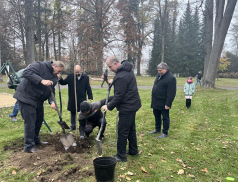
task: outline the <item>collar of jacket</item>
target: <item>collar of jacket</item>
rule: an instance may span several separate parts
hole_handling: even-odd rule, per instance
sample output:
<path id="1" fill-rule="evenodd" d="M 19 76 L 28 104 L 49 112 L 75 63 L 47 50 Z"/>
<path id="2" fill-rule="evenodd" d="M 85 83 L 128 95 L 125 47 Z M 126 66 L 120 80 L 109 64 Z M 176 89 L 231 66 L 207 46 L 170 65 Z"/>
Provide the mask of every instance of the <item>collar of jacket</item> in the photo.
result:
<path id="1" fill-rule="evenodd" d="M 121 71 L 126 71 L 128 72 L 132 71 L 132 64 L 125 60 L 124 60 L 120 63 L 122 64 L 118 67 L 117 72 L 117 73 Z"/>

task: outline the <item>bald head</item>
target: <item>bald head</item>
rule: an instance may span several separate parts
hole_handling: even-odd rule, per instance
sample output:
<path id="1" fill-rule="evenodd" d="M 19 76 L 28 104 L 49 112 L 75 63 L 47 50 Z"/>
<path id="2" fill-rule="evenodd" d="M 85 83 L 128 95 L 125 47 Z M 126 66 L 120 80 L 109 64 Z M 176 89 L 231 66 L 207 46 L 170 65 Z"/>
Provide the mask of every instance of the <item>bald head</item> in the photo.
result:
<path id="1" fill-rule="evenodd" d="M 82 71 L 82 70 L 80 66 L 81 65 L 75 65 L 74 72 L 75 70 L 76 75 L 80 75 Z"/>
<path id="2" fill-rule="evenodd" d="M 114 56 L 111 56 L 106 59 L 106 63 L 109 68 L 112 72 L 116 73 L 118 68 L 121 64 L 118 59 Z"/>

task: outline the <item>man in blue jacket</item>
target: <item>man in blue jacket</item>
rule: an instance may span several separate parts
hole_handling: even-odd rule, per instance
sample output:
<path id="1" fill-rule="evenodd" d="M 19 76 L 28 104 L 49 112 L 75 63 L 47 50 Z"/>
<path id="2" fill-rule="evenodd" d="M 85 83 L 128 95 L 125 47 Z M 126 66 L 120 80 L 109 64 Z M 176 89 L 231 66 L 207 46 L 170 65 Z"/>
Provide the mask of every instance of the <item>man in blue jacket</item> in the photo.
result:
<path id="1" fill-rule="evenodd" d="M 126 154 L 133 155 L 138 155 L 138 150 L 136 132 L 135 117 L 137 112 L 141 106 L 141 102 L 140 97 L 138 91 L 136 79 L 134 74 L 132 70 L 132 64 L 126 61 L 119 62 L 117 58 L 113 56 L 107 58 L 106 63 L 110 70 L 116 73 L 112 83 L 114 87 L 114 96 L 108 105 L 104 105 L 102 109 L 106 111 L 107 109 L 112 110 L 116 107 L 119 112 L 118 133 L 117 150 L 117 154 L 113 157 L 118 161 L 127 162 Z M 129 142 L 129 149 L 130 150 L 126 151 L 127 143 L 127 139 Z"/>
<path id="2" fill-rule="evenodd" d="M 42 144 L 48 144 L 48 142 L 41 142 L 39 135 L 40 129 L 43 122 L 44 114 L 44 110 L 43 105 L 44 101 L 48 99 L 49 103 L 50 103 L 52 108 L 56 110 L 55 104 L 51 95 L 51 89 L 54 93 L 54 87 L 58 80 L 57 75 L 64 70 L 64 64 L 60 61 L 45 61 L 43 62 L 34 62 L 27 67 L 23 73 L 23 79 L 17 89 L 14 95 L 18 102 L 22 117 L 24 120 L 24 152 L 32 153 L 41 151 L 35 147 L 35 145 Z"/>
<path id="3" fill-rule="evenodd" d="M 176 93 L 176 79 L 168 69 L 168 67 L 166 63 L 163 62 L 158 65 L 157 64 L 158 75 L 155 80 L 154 85 L 152 89 L 152 97 L 151 108 L 153 108 L 153 112 L 155 117 L 155 130 L 149 133 L 152 134 L 161 133 L 161 123 L 162 125 L 161 118 L 161 114 L 163 117 L 163 130 L 161 134 L 161 135 L 157 137 L 159 139 L 167 137 L 170 123 L 169 110 L 171 109 L 172 103 L 175 97 Z"/>

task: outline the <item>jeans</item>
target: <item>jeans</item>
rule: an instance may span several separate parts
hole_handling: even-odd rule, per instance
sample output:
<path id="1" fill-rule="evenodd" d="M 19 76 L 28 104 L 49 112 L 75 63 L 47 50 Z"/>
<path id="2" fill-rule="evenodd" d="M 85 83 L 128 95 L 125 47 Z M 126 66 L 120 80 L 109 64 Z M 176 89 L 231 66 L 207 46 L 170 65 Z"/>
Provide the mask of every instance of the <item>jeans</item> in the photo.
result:
<path id="1" fill-rule="evenodd" d="M 199 83 L 201 87 L 202 85 L 201 80 L 199 79 L 197 79 L 197 81 L 195 85 L 195 86 Z"/>
<path id="2" fill-rule="evenodd" d="M 16 102 L 14 106 L 12 114 L 9 115 L 10 117 L 17 116 L 19 108 L 18 107 L 18 102 Z"/>
<path id="3" fill-rule="evenodd" d="M 161 132 L 161 123 L 162 125 L 161 114 L 163 117 L 163 130 L 162 132 L 167 135 L 168 135 L 169 125 L 170 125 L 169 110 L 161 110 L 153 109 L 153 111 L 155 118 L 155 130 L 159 132 Z"/>

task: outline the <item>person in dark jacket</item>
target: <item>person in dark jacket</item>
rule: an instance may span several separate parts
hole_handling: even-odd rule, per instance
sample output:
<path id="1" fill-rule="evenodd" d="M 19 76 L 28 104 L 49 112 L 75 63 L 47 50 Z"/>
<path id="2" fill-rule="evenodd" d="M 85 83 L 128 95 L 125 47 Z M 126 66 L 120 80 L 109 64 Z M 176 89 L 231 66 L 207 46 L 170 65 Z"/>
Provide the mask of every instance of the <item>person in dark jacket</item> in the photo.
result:
<path id="1" fill-rule="evenodd" d="M 201 87 L 202 85 L 201 81 L 202 75 L 202 71 L 199 71 L 197 75 L 196 74 L 196 78 L 197 82 L 196 82 L 195 86 L 199 83 Z"/>
<path id="2" fill-rule="evenodd" d="M 172 103 L 175 97 L 176 93 L 176 79 L 168 69 L 168 67 L 166 63 L 163 62 L 158 65 L 157 64 L 158 75 L 155 80 L 154 85 L 152 89 L 152 97 L 151 108 L 153 108 L 153 112 L 155 117 L 155 130 L 151 132 L 150 133 L 150 134 L 154 134 L 162 132 L 161 131 L 161 123 L 162 125 L 161 118 L 161 114 L 163 117 L 163 130 L 161 135 L 157 137 L 159 139 L 167 137 L 170 123 L 169 110 L 171 109 Z"/>
<path id="3" fill-rule="evenodd" d="M 105 103 L 106 99 L 103 100 L 90 103 L 86 102 L 88 101 L 83 101 L 80 105 L 79 121 L 80 123 L 79 132 L 80 130 L 80 139 L 88 138 L 90 134 L 96 126 L 98 126 L 100 131 L 102 120 L 103 122 L 103 114 L 101 110 L 101 108 Z M 105 122 L 104 120 L 102 131 L 100 136 L 99 139 L 100 141 L 105 136 L 103 135 L 106 127 L 107 122 L 105 117 Z M 109 100 L 111 100 L 110 98 Z"/>
<path id="4" fill-rule="evenodd" d="M 93 96 L 91 88 L 89 81 L 89 77 L 85 74 L 82 71 L 81 67 L 78 65 L 76 65 L 74 69 L 76 76 L 76 83 L 77 103 L 77 112 L 81 111 L 80 110 L 80 103 L 86 100 L 86 95 L 88 95 L 88 99 L 91 100 L 93 100 Z M 71 112 L 71 129 L 68 131 L 72 131 L 76 129 L 76 123 L 75 118 L 76 114 L 75 99 L 74 80 L 74 73 L 70 73 L 66 78 L 67 79 L 60 79 L 59 82 L 61 85 L 67 85 L 68 83 L 68 105 L 67 109 Z"/>
<path id="5" fill-rule="evenodd" d="M 64 64 L 59 61 L 46 61 L 42 62 L 34 62 L 25 69 L 23 73 L 23 78 L 21 82 L 18 86 L 14 95 L 18 102 L 22 117 L 24 120 L 24 152 L 32 153 L 41 151 L 34 146 L 40 144 L 48 144 L 48 142 L 41 142 L 39 135 L 40 129 L 43 122 L 44 114 L 44 110 L 43 105 L 44 101 L 48 99 L 49 103 L 50 103 L 52 108 L 56 110 L 55 104 L 50 91 L 54 92 L 54 87 L 58 79 L 57 75 L 64 69 Z"/>
<path id="6" fill-rule="evenodd" d="M 101 86 L 102 88 L 105 81 L 108 85 L 108 71 L 107 68 L 103 74 L 103 82 L 102 82 Z"/>
<path id="7" fill-rule="evenodd" d="M 136 79 L 132 70 L 132 66 L 129 62 L 125 61 L 119 62 L 117 58 L 113 56 L 107 58 L 106 63 L 110 70 L 116 73 L 112 83 L 114 87 L 114 96 L 108 105 L 103 105 L 103 110 L 106 111 L 107 109 L 112 110 L 116 107 L 119 112 L 118 133 L 117 149 L 117 153 L 114 157 L 117 161 L 121 161 L 126 162 L 127 160 L 126 154 L 133 155 L 138 155 L 138 150 L 136 132 L 135 117 L 137 112 L 141 106 L 141 102 L 140 97 L 138 91 Z M 126 151 L 127 143 L 127 139 L 129 142 L 129 149 L 130 150 Z"/>

